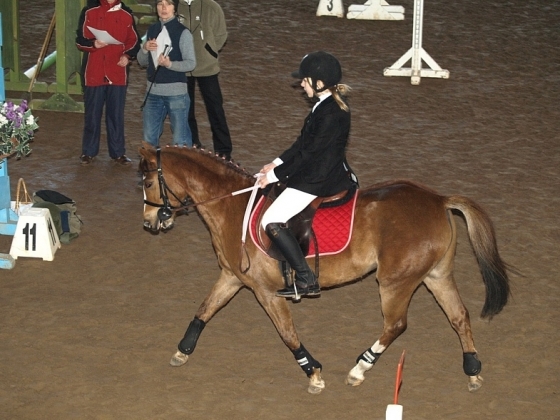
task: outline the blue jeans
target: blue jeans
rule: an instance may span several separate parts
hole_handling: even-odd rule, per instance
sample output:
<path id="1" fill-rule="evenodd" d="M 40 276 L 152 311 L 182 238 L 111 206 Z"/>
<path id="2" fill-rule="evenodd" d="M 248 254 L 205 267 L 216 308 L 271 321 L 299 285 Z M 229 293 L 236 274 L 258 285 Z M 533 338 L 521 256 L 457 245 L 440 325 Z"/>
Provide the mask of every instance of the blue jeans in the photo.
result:
<path id="1" fill-rule="evenodd" d="M 158 146 L 160 138 L 163 132 L 165 118 L 169 115 L 173 137 L 173 144 L 192 147 L 192 134 L 188 122 L 188 114 L 190 106 L 190 100 L 188 95 L 165 96 L 149 94 L 143 109 L 143 126 L 144 140 L 154 146 Z"/>

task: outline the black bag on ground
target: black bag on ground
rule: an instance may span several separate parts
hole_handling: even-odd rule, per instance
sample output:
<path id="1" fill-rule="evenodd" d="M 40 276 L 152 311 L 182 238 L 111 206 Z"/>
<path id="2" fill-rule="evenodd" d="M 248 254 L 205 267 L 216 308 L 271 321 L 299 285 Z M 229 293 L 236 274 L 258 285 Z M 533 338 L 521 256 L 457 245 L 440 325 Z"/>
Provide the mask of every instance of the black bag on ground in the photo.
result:
<path id="1" fill-rule="evenodd" d="M 77 237 L 81 231 L 81 226 L 83 223 L 78 215 L 76 214 L 77 208 L 75 201 L 64 195 L 58 192 L 50 190 L 38 190 L 33 196 L 34 207 L 41 207 L 49 209 L 54 223 L 59 235 L 60 242 L 66 244 Z"/>

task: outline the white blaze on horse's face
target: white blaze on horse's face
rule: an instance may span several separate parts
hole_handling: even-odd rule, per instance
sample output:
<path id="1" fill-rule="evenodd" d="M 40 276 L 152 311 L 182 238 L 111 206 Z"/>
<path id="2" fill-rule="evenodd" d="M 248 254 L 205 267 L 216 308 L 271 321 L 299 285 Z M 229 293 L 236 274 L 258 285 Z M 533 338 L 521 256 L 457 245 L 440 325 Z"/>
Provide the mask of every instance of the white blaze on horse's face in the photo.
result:
<path id="1" fill-rule="evenodd" d="M 144 209 L 143 210 L 144 227 L 150 230 L 155 231 L 159 230 L 159 221 L 157 217 L 157 209 L 151 206 L 149 206 L 144 202 L 147 200 L 147 196 L 146 191 L 145 182 L 143 182 Z M 145 176 L 143 176 L 143 181 L 145 181 Z"/>

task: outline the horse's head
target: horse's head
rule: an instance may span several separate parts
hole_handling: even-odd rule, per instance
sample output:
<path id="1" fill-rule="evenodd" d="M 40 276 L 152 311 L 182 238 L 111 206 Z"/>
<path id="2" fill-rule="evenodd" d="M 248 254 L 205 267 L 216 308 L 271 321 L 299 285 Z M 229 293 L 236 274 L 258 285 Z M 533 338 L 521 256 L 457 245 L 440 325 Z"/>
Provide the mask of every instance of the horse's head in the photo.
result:
<path id="1" fill-rule="evenodd" d="M 154 232 L 170 229 L 173 225 L 175 212 L 190 207 L 202 205 L 202 217 L 209 216 L 205 212 L 212 207 L 211 204 L 227 197 L 231 197 L 233 192 L 254 184 L 254 177 L 249 173 L 231 161 L 227 161 L 212 152 L 194 148 L 184 147 L 165 147 L 161 149 L 156 149 L 147 143 L 143 143 L 143 147 L 138 150 L 141 156 L 139 169 L 143 175 L 144 205 L 144 227 Z M 200 213 L 200 207 L 196 207 Z M 233 201 L 229 200 L 228 205 Z"/>
<path id="2" fill-rule="evenodd" d="M 144 205 L 144 227 L 153 232 L 162 231 L 166 231 L 172 228 L 174 224 L 175 210 L 183 205 L 176 194 L 181 193 L 176 186 L 174 191 L 169 186 L 173 179 L 173 175 L 170 171 L 166 172 L 166 178 L 163 174 L 163 169 L 160 156 L 160 151 L 153 148 L 153 147 L 145 142 L 143 147 L 138 150 L 141 156 L 139 169 L 143 177 Z"/>

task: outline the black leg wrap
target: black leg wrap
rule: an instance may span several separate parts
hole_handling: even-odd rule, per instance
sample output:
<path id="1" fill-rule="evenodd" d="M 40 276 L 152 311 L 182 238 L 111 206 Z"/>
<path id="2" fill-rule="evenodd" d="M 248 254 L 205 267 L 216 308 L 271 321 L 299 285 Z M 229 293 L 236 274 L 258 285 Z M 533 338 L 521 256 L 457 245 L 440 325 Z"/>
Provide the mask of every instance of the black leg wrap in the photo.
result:
<path id="1" fill-rule="evenodd" d="M 375 364 L 381 355 L 381 353 L 373 353 L 371 349 L 372 348 L 369 348 L 361 354 L 356 360 L 356 363 L 359 363 L 360 359 L 370 364 Z"/>
<path id="2" fill-rule="evenodd" d="M 180 342 L 178 346 L 179 351 L 183 353 L 188 355 L 192 354 L 195 348 L 200 334 L 204 328 L 206 323 L 195 317 L 191 322 L 183 338 Z"/>
<path id="3" fill-rule="evenodd" d="M 481 371 L 481 362 L 479 361 L 476 353 L 463 353 L 463 369 L 465 374 L 469 376 L 473 376 L 478 375 Z"/>
<path id="4" fill-rule="evenodd" d="M 317 368 L 322 370 L 322 365 L 317 361 L 313 358 L 303 345 L 300 345 L 300 347 L 292 352 L 296 360 L 302 369 L 309 378 L 313 373 L 313 368 Z"/>

